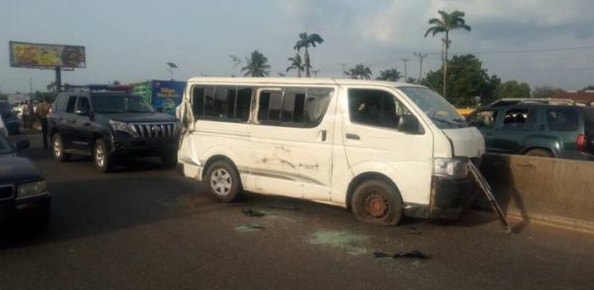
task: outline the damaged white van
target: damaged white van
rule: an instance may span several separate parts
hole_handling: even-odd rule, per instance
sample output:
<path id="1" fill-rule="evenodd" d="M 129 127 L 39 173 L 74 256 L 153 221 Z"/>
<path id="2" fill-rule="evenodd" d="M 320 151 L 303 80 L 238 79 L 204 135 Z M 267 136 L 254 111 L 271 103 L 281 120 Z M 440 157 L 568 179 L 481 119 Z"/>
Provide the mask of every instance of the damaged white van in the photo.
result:
<path id="1" fill-rule="evenodd" d="M 451 104 L 435 92 L 425 87 L 413 84 L 347 79 L 291 78 L 230 78 L 196 77 L 188 80 L 182 103 L 178 113 L 183 128 L 178 155 L 178 171 L 184 176 L 205 182 L 216 199 L 223 202 L 234 201 L 242 191 L 262 194 L 287 196 L 349 208 L 358 221 L 384 225 L 396 225 L 403 215 L 421 218 L 457 218 L 467 205 L 475 192 L 474 180 L 469 173 L 468 162 L 478 161 L 485 151 L 484 139 L 476 128 L 468 125 Z"/>

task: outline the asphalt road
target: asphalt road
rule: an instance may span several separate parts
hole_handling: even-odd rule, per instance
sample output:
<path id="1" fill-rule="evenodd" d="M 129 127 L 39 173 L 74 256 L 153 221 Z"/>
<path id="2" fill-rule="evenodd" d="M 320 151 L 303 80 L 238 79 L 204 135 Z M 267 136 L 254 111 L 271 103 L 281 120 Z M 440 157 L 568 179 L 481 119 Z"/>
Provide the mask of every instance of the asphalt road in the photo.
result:
<path id="1" fill-rule="evenodd" d="M 143 159 L 110 174 L 101 174 L 85 159 L 64 163 L 53 162 L 48 153 L 39 148 L 38 135 L 24 135 L 17 138 L 31 138 L 34 147 L 21 153 L 30 156 L 47 175 L 53 196 L 52 217 L 48 230 L 44 232 L 32 231 L 24 221 L 16 229 L 0 231 L 0 290 L 25 289 L 594 289 L 594 236 L 512 219 L 514 234 L 506 234 L 491 212 L 469 212 L 462 220 L 455 222 L 408 220 L 398 227 L 379 227 L 357 223 L 349 212 L 340 208 L 284 198 L 247 195 L 241 203 L 225 204 L 213 202 L 202 185 L 177 175 L 175 171 L 161 168 L 158 160 Z M 412 257 L 376 257 L 374 251 L 388 255 L 413 253 Z M 263 213 L 260 218 L 245 213 Z M 419 253 L 429 257 L 421 260 Z"/>

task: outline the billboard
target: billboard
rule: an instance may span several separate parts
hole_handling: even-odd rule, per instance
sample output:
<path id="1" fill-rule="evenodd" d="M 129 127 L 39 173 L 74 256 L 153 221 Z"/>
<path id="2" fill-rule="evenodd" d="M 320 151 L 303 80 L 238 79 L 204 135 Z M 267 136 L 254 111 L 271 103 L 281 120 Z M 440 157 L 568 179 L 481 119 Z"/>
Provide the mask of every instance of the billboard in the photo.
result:
<path id="1" fill-rule="evenodd" d="M 85 68 L 86 66 L 85 50 L 84 46 L 59 45 L 51 44 L 44 44 L 10 41 L 9 45 L 10 57 L 10 66 L 13 67 L 36 68 L 53 68 L 57 67 L 72 68 Z"/>

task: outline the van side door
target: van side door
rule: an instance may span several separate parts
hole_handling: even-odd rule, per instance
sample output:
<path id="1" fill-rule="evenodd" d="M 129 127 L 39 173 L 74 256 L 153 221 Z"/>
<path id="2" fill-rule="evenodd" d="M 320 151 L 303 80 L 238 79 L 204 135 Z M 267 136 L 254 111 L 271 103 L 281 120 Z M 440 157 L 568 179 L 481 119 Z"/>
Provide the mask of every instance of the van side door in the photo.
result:
<path id="1" fill-rule="evenodd" d="M 332 136 L 333 122 L 332 118 L 324 118 L 332 100 L 334 89 L 326 87 L 280 87 L 258 89 L 255 125 L 252 132 L 252 159 L 250 172 L 255 176 L 255 187 L 261 192 L 303 198 L 320 201 L 328 201 L 330 197 L 332 158 Z"/>
<path id="2" fill-rule="evenodd" d="M 368 173 L 380 174 L 391 179 L 399 190 L 404 202 L 428 203 L 432 179 L 433 163 L 433 133 L 424 128 L 421 122 L 395 93 L 383 89 L 367 88 L 348 88 L 346 92 L 346 102 L 340 106 L 343 112 L 341 141 L 344 148 L 344 156 L 335 155 L 335 163 L 346 160 L 348 167 L 336 166 L 333 175 L 337 180 L 347 176 L 351 178 Z"/>

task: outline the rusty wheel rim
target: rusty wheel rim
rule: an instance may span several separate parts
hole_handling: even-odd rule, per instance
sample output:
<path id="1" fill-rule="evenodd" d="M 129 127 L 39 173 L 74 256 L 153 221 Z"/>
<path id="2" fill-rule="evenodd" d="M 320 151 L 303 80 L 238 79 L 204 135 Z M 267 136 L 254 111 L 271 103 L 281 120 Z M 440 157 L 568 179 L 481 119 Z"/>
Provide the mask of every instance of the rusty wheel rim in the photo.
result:
<path id="1" fill-rule="evenodd" d="M 376 191 L 370 191 L 365 197 L 363 201 L 363 206 L 364 210 L 370 217 L 375 218 L 381 218 L 387 216 L 388 212 L 389 212 L 390 206 L 389 202 L 385 195 Z"/>

